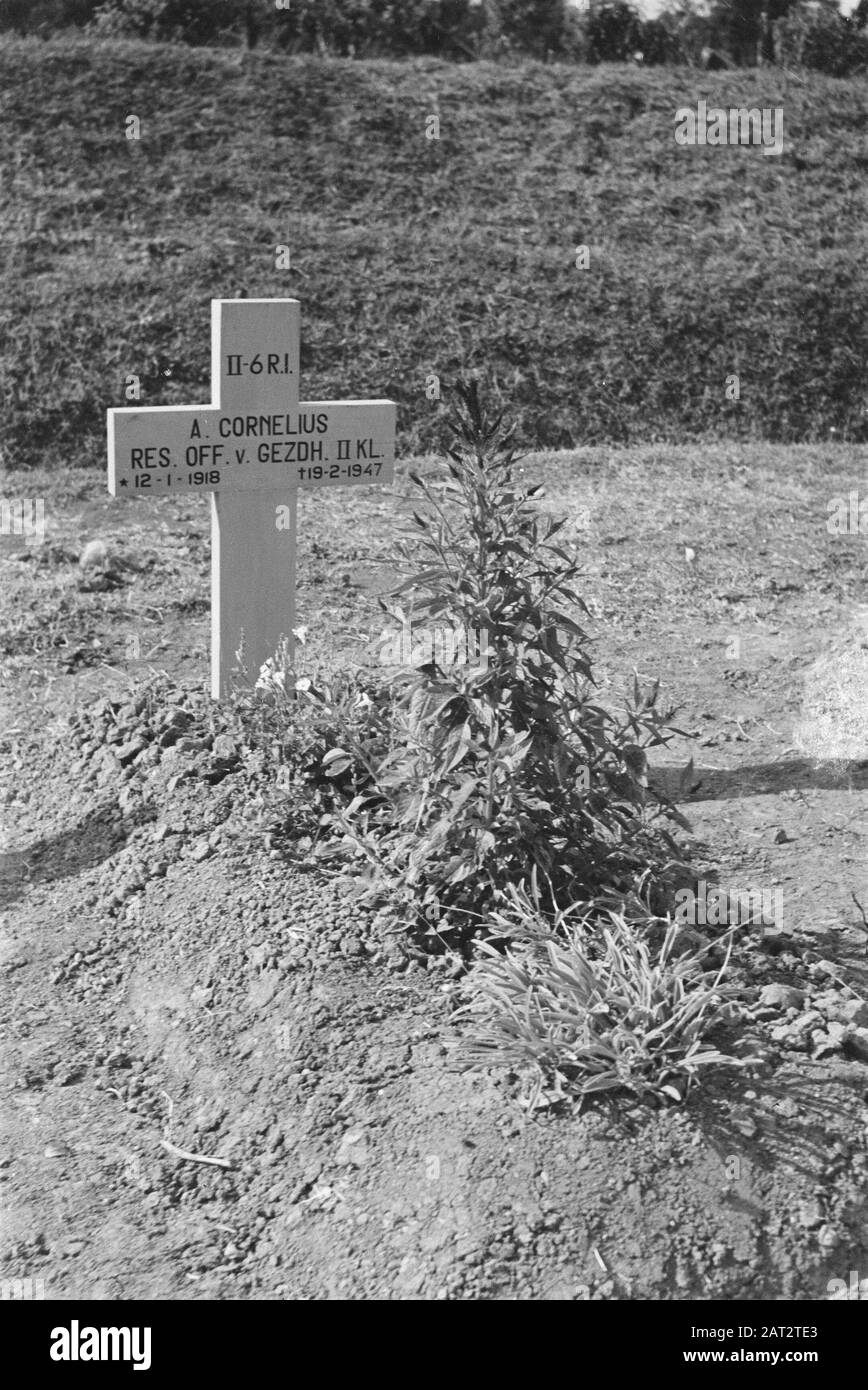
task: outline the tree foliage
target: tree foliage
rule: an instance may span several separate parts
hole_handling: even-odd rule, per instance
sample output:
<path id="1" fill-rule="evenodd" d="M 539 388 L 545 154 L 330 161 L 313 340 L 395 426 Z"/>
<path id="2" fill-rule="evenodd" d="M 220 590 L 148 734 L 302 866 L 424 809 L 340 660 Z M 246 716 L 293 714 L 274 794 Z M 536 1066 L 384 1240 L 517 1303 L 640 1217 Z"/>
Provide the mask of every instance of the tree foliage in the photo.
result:
<path id="1" fill-rule="evenodd" d="M 103 0 L 94 14 L 93 28 L 103 35 L 128 35 L 166 41 L 181 41 L 193 44 L 214 43 L 224 33 L 239 32 L 248 11 L 255 8 L 241 0 Z"/>
<path id="2" fill-rule="evenodd" d="M 593 63 L 626 61 L 633 53 L 641 50 L 642 23 L 636 10 L 624 0 L 603 0 L 592 6 L 587 22 L 588 48 L 588 60 Z"/>
<path id="3" fill-rule="evenodd" d="M 861 0 L 850 18 L 843 16 L 834 0 L 811 5 L 799 0 L 671 0 L 658 17 L 644 21 L 630 0 L 593 0 L 583 13 L 565 0 L 291 0 L 284 9 L 271 0 L 0 0 L 0 30 L 45 36 L 76 25 L 102 36 L 127 36 L 197 45 L 246 42 L 251 48 L 260 40 L 283 51 L 349 57 L 433 55 L 455 60 L 495 58 L 508 54 L 596 63 L 638 60 L 648 64 L 701 62 L 703 49 L 712 48 L 736 67 L 776 61 L 844 77 L 868 69 L 868 0 Z"/>
<path id="4" fill-rule="evenodd" d="M 64 28 L 85 25 L 92 19 L 100 0 L 0 0 L 0 31 L 12 31 L 21 34 L 41 34 L 45 36 Z"/>
<path id="5" fill-rule="evenodd" d="M 868 72 L 868 31 L 862 26 L 868 10 L 857 11 L 849 18 L 842 15 L 833 4 L 824 4 L 816 8 L 798 2 L 791 7 L 786 16 L 775 25 L 775 41 L 780 61 L 789 66 L 802 67 L 837 77 L 843 77 Z"/>

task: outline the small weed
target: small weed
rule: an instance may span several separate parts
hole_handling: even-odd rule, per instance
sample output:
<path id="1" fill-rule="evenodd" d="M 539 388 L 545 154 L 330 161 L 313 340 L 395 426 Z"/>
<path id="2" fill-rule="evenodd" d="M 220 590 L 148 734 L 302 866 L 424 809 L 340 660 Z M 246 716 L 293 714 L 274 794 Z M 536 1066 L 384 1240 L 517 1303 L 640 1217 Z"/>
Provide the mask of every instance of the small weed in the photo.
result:
<path id="1" fill-rule="evenodd" d="M 387 692 L 367 673 L 352 670 L 332 675 L 317 671 L 310 674 L 291 664 L 285 647 L 263 669 L 254 689 L 236 688 L 231 700 L 232 713 L 248 744 L 257 751 L 281 799 L 283 818 L 294 826 L 294 834 L 319 838 L 322 824 L 330 825 L 334 811 L 348 804 L 371 780 L 365 762 L 348 760 L 341 746 L 349 737 L 361 747 L 373 749 L 385 742 Z"/>

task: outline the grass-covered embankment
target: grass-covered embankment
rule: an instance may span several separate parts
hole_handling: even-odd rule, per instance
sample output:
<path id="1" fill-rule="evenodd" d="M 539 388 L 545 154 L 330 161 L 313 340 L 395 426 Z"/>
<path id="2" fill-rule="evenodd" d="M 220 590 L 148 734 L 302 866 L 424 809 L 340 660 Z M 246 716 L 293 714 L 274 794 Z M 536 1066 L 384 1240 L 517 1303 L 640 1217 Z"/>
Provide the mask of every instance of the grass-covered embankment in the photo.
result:
<path id="1" fill-rule="evenodd" d="M 0 53 L 5 264 L 0 309 L 2 460 L 7 467 L 104 464 L 104 408 L 124 403 L 124 377 L 139 373 L 148 404 L 208 399 L 210 297 L 297 295 L 303 301 L 303 390 L 308 399 L 385 394 L 399 400 L 403 447 L 427 449 L 440 439 L 439 408 L 426 394 L 426 379 L 479 368 L 511 404 L 527 442 L 551 448 L 580 442 L 684 440 L 713 435 L 783 440 L 865 436 L 868 371 L 868 219 L 866 213 L 868 90 L 862 83 L 766 72 L 702 75 L 686 71 L 374 62 L 345 62 L 78 40 L 70 43 L 7 42 Z M 767 158 L 757 148 L 679 148 L 673 137 L 675 110 L 705 97 L 711 103 L 784 107 L 784 154 Z M 291 270 L 275 269 L 277 245 L 290 246 Z M 125 139 L 126 117 L 141 120 L 141 140 Z M 576 269 L 576 246 L 590 247 L 590 268 Z M 726 400 L 725 382 L 739 376 L 740 401 Z M 426 139 L 426 121 L 438 114 L 440 140 Z"/>

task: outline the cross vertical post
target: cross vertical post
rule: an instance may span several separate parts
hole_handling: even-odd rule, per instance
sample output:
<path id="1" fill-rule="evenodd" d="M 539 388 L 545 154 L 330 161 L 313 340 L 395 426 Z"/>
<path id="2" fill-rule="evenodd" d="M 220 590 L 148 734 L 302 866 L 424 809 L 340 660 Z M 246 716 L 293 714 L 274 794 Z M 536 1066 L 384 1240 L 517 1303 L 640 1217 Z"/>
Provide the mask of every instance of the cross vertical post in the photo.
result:
<path id="1" fill-rule="evenodd" d="M 288 487 L 280 492 L 216 491 L 211 496 L 212 596 L 211 629 L 211 694 L 217 701 L 229 691 L 239 649 L 248 677 L 255 681 L 262 665 L 284 641 L 292 660 L 296 619 L 297 528 L 297 488 Z M 255 301 L 259 310 L 255 318 L 243 312 L 249 301 L 212 301 L 212 383 L 218 383 L 217 401 L 222 414 L 229 419 L 298 410 L 300 360 L 300 303 L 295 300 Z M 275 366 L 284 370 L 267 373 L 268 355 L 277 356 Z M 278 528 L 279 509 L 288 512 L 289 525 Z"/>
<path id="2" fill-rule="evenodd" d="M 211 696 L 218 701 L 230 687 L 233 668 L 238 665 L 237 651 L 248 674 L 254 681 L 263 663 L 284 641 L 291 665 L 294 652 L 293 629 L 297 626 L 296 601 L 297 532 L 297 492 L 291 489 L 285 494 L 247 492 L 211 494 L 211 564 L 212 588 L 211 635 Z M 287 508 L 288 522 L 285 529 L 276 528 L 276 507 Z"/>

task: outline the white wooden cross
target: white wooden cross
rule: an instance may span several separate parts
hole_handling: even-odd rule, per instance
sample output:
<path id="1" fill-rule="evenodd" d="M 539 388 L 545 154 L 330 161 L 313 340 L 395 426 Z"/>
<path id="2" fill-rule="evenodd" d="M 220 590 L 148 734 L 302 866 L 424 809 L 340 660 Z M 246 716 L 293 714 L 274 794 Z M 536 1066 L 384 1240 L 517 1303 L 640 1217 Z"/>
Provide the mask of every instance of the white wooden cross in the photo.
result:
<path id="1" fill-rule="evenodd" d="M 396 404 L 386 400 L 299 403 L 300 303 L 294 299 L 212 300 L 212 404 L 108 409 L 108 491 L 114 496 L 153 498 L 185 492 L 211 492 L 212 537 L 212 608 L 211 693 L 218 700 L 228 693 L 239 647 L 249 679 L 256 681 L 262 665 L 285 640 L 291 650 L 296 617 L 296 525 L 298 489 L 393 481 Z"/>

